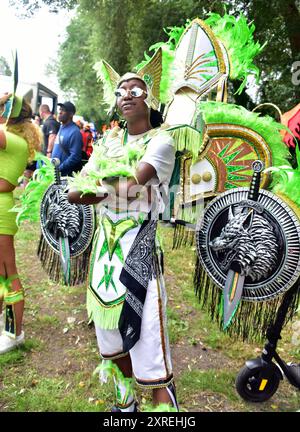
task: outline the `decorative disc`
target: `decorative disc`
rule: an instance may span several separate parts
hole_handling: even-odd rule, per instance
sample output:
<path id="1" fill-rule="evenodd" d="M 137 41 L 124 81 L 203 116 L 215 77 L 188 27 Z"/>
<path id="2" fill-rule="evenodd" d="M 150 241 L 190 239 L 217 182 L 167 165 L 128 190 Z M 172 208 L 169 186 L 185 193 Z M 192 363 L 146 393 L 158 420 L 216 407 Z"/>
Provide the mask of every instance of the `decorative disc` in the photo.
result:
<path id="1" fill-rule="evenodd" d="M 75 257 L 82 254 L 86 250 L 92 239 L 95 227 L 94 206 L 73 204 L 69 203 L 67 199 L 67 193 L 64 192 L 65 188 L 65 184 L 51 184 L 43 196 L 41 204 L 40 216 L 41 220 L 41 229 L 44 237 L 49 245 L 55 252 L 59 254 L 59 237 L 68 237 L 70 249 L 70 256 Z"/>
<path id="2" fill-rule="evenodd" d="M 257 201 L 248 200 L 249 188 L 237 188 L 223 193 L 211 201 L 204 211 L 203 217 L 198 222 L 196 232 L 197 253 L 204 268 L 214 282 L 223 289 L 229 268 L 234 264 L 245 277 L 242 299 L 249 301 L 265 301 L 276 297 L 286 291 L 295 283 L 300 273 L 300 226 L 298 218 L 286 203 L 271 192 L 261 189 Z"/>

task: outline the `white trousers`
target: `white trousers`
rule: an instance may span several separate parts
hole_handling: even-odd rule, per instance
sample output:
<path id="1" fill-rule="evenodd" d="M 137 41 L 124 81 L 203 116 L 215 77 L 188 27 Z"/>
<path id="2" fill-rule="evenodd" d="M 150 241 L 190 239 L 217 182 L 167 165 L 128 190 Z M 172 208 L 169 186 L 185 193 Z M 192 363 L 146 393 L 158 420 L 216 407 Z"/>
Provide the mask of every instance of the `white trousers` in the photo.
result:
<path id="1" fill-rule="evenodd" d="M 143 309 L 140 339 L 129 352 L 132 364 L 133 371 L 137 384 L 143 387 L 151 388 L 166 387 L 173 379 L 172 368 L 169 343 L 167 331 L 166 308 L 166 294 L 163 277 L 161 276 L 157 279 L 152 279 L 149 284 Z M 118 329 L 110 330 L 105 330 L 96 326 L 96 333 L 101 357 L 105 360 L 114 360 L 126 356 L 122 348 L 122 339 Z"/>

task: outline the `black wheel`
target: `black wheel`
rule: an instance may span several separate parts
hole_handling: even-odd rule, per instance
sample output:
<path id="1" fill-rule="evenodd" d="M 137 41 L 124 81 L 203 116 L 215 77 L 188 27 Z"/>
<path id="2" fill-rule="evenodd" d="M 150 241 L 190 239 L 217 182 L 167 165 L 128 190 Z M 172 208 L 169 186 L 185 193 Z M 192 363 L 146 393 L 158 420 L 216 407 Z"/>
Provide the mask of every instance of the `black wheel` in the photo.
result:
<path id="1" fill-rule="evenodd" d="M 271 398 L 275 393 L 279 385 L 280 379 L 275 370 L 273 374 L 270 376 L 263 389 L 260 390 L 264 384 L 262 381 L 261 368 L 250 369 L 245 365 L 240 371 L 236 379 L 236 389 L 240 396 L 245 400 L 251 402 L 263 402 Z"/>

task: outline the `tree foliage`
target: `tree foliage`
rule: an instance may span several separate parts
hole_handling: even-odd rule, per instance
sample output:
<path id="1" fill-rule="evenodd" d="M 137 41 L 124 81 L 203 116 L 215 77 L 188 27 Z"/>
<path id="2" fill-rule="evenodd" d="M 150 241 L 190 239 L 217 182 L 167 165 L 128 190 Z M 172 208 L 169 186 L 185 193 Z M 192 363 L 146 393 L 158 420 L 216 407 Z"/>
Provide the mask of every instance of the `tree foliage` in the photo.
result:
<path id="1" fill-rule="evenodd" d="M 255 102 L 272 102 L 276 104 L 284 111 L 292 108 L 300 99 L 300 86 L 295 86 L 292 81 L 293 65 L 295 62 L 300 60 L 300 2 L 297 0 L 273 0 L 271 5 L 263 0 L 240 1 L 240 0 L 235 2 L 240 8 L 254 23 L 256 28 L 255 33 L 255 37 L 262 43 L 267 42 L 266 47 L 257 59 L 256 62 L 261 71 L 261 78 L 259 85 L 258 96 Z"/>
<path id="2" fill-rule="evenodd" d="M 10 0 L 9 2 L 10 6 L 16 10 L 18 16 L 23 17 L 28 17 L 32 16 L 42 8 L 42 7 L 47 6 L 50 12 L 57 13 L 59 9 L 63 8 L 69 10 L 74 8 L 78 4 L 78 0 Z"/>
<path id="3" fill-rule="evenodd" d="M 234 94 L 240 83 L 230 82 L 231 96 L 230 100 L 251 109 L 258 103 L 271 102 L 278 105 L 283 112 L 298 104 L 300 97 L 300 85 L 295 85 L 292 80 L 293 67 L 300 59 L 300 0 L 273 0 L 271 4 L 263 0 L 231 0 L 227 1 L 193 0 L 64 0 L 49 1 L 19 0 L 13 3 L 21 4 L 33 11 L 37 3 L 67 8 L 77 5 L 76 16 L 69 26 L 67 39 L 60 48 L 58 75 L 63 90 L 72 90 L 77 95 L 78 105 L 90 117 L 96 114 L 99 118 L 104 116 L 103 107 L 101 111 L 101 86 L 97 81 L 92 65 L 101 58 L 105 59 L 120 73 L 124 73 L 143 59 L 144 52 L 155 42 L 167 40 L 167 36 L 163 29 L 169 26 L 182 25 L 189 19 L 197 17 L 205 19 L 209 11 L 222 13 L 225 5 L 227 12 L 237 17 L 241 11 L 255 24 L 254 38 L 262 44 L 267 41 L 265 49 L 255 61 L 261 72 L 256 98 L 243 91 L 241 95 Z"/>

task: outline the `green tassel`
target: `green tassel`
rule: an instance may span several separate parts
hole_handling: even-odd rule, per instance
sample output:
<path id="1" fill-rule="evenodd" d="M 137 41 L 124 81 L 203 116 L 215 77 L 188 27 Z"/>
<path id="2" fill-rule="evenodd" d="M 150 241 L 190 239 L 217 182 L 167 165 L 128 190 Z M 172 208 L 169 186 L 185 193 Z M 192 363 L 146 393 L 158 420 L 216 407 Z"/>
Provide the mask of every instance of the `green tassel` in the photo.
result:
<path id="1" fill-rule="evenodd" d="M 202 131 L 200 132 L 192 127 L 191 126 L 183 125 L 184 126 L 171 127 L 167 128 L 167 130 L 175 141 L 175 147 L 176 151 L 187 151 L 192 153 L 192 159 L 194 163 L 197 159 L 198 155 L 203 151 L 204 147 Z"/>

